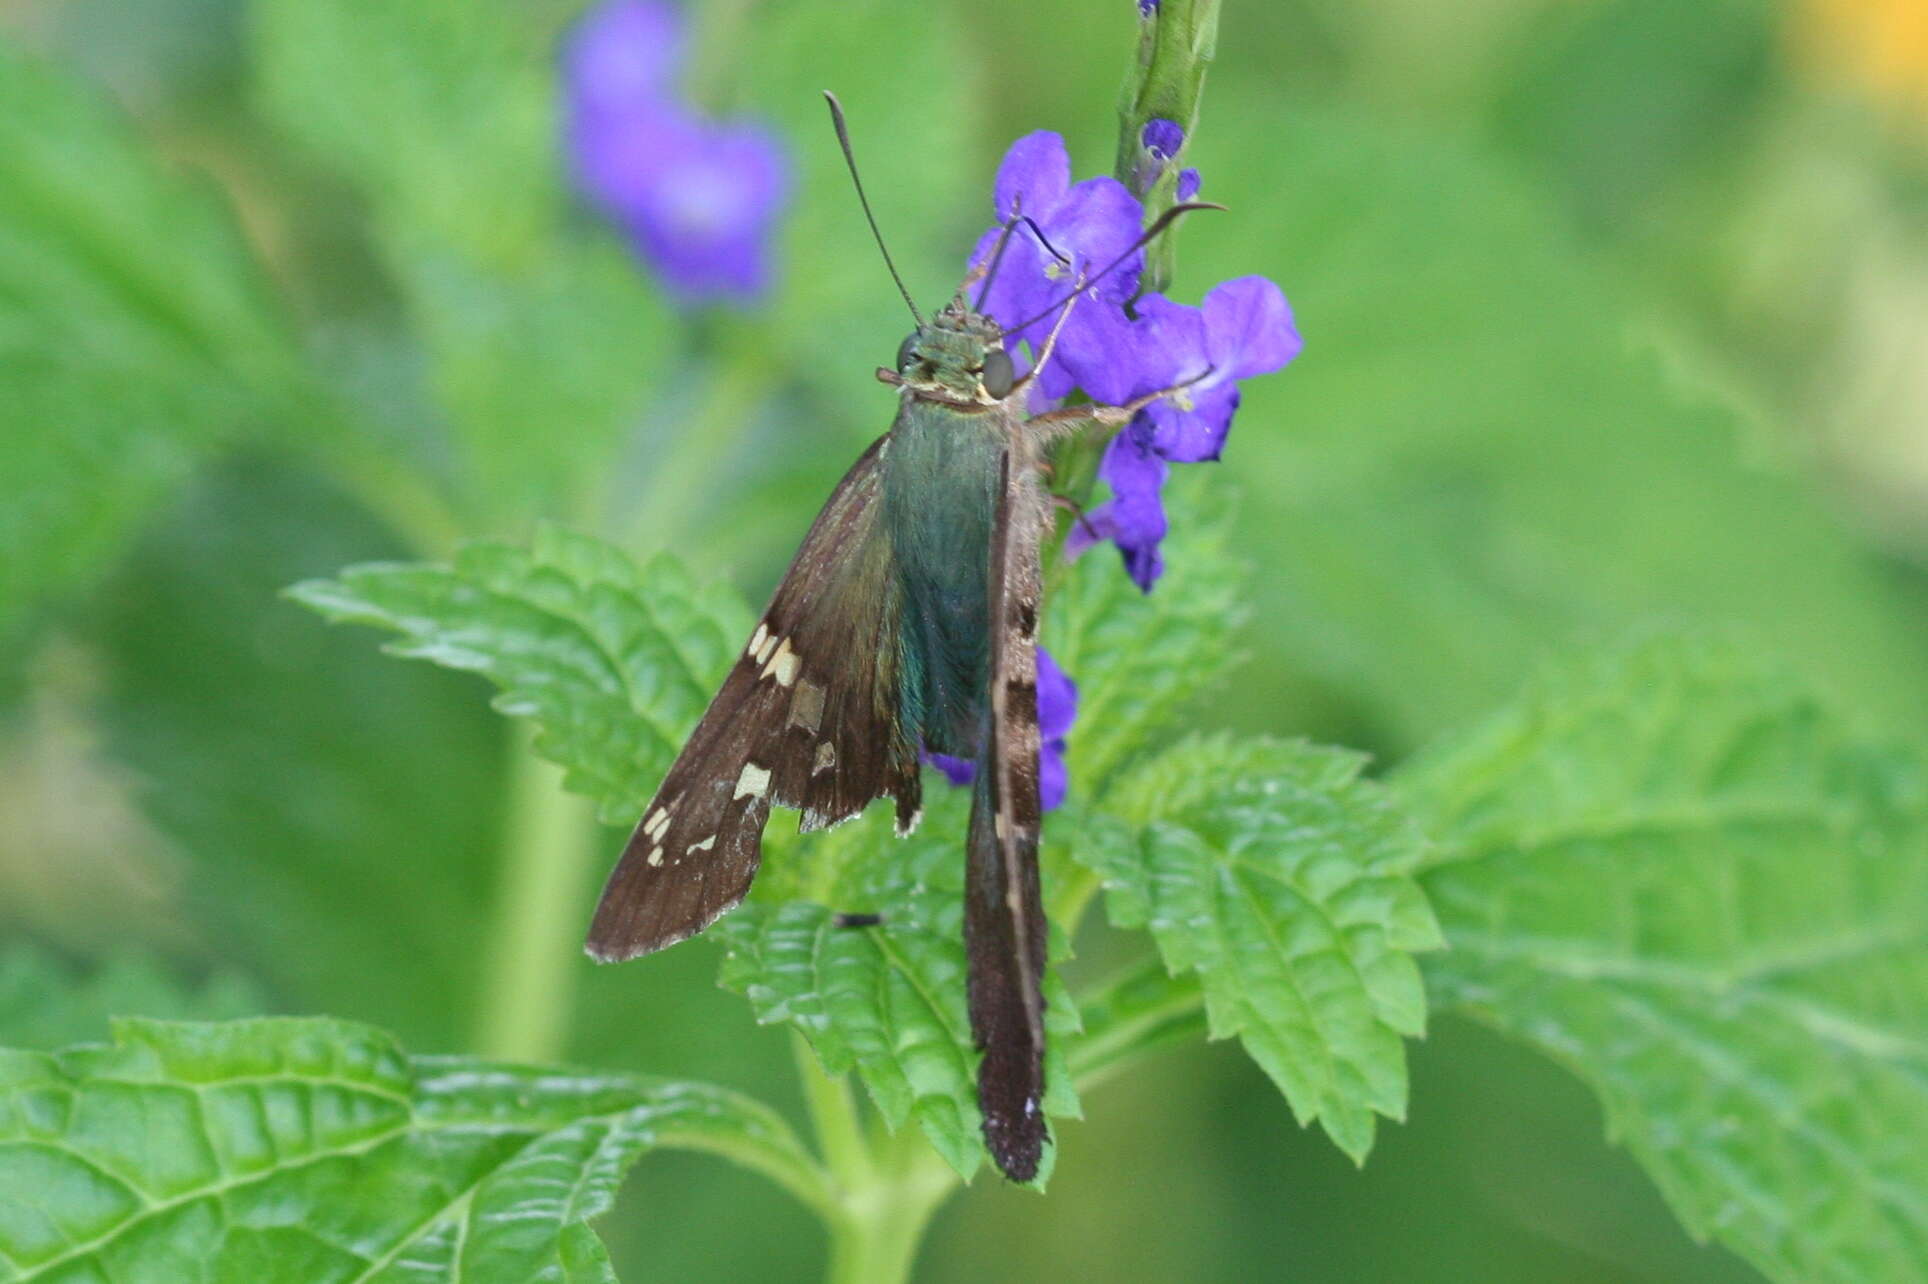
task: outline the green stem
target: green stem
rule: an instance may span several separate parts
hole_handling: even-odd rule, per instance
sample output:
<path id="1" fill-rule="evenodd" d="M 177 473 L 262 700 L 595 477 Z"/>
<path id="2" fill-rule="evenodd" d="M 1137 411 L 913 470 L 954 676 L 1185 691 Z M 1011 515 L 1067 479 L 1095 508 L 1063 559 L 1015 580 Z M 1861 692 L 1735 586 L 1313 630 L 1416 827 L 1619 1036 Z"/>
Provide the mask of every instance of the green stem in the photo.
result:
<path id="1" fill-rule="evenodd" d="M 868 1147 L 856 1104 L 844 1079 L 831 1077 L 824 1072 L 808 1042 L 800 1035 L 792 1034 L 792 1047 L 807 1106 L 827 1167 L 840 1182 L 863 1184 L 875 1178 Z"/>
<path id="2" fill-rule="evenodd" d="M 722 465 L 741 440 L 743 426 L 770 393 L 779 375 L 760 327 L 735 318 L 714 318 L 721 355 L 707 373 L 707 396 L 688 421 L 677 426 L 663 455 L 655 461 L 647 490 L 637 505 L 627 533 L 627 547 L 651 550 L 685 527 L 688 518 L 722 473 Z"/>
<path id="3" fill-rule="evenodd" d="M 839 1215 L 834 1183 L 827 1171 L 798 1145 L 771 1144 L 768 1138 L 706 1129 L 680 1133 L 672 1129 L 658 1135 L 656 1145 L 665 1148 L 676 1148 L 715 1155 L 764 1176 L 793 1195 L 827 1223 Z"/>
<path id="4" fill-rule="evenodd" d="M 413 461 L 383 443 L 379 434 L 340 393 L 303 379 L 288 395 L 289 417 L 309 427 L 298 438 L 295 448 L 302 459 L 333 481 L 384 522 L 418 557 L 439 558 L 448 556 L 463 536 L 463 527 L 455 509 L 430 476 Z"/>
<path id="5" fill-rule="evenodd" d="M 914 1127 L 871 1140 L 846 1081 L 825 1075 L 807 1043 L 798 1035 L 793 1044 L 808 1109 L 835 1189 L 834 1207 L 826 1222 L 830 1241 L 826 1280 L 833 1284 L 896 1284 L 908 1280 L 925 1228 L 936 1209 L 957 1185 L 959 1180 Z"/>
<path id="6" fill-rule="evenodd" d="M 491 944 L 482 980 L 477 1043 L 485 1056 L 517 1061 L 552 1062 L 563 1057 L 572 1016 L 576 974 L 581 962 L 575 944 L 582 927 L 581 894 L 588 875 L 596 824 L 588 803 L 562 790 L 562 771 L 535 755 L 532 727 L 517 720 L 511 740 L 508 809 L 494 923 L 486 938 Z"/>
<path id="7" fill-rule="evenodd" d="M 1147 226 L 1174 203 L 1180 156 L 1161 167 L 1149 167 L 1142 142 L 1144 127 L 1155 118 L 1172 121 L 1183 129 L 1187 146 L 1197 125 L 1205 75 L 1215 53 L 1220 0 L 1163 0 L 1154 14 L 1142 19 L 1137 57 L 1124 85 L 1120 103 L 1120 129 L 1115 176 L 1142 197 Z M 1162 291 L 1169 287 L 1175 267 L 1175 237 L 1166 234 L 1148 249 L 1141 291 Z"/>
<path id="8" fill-rule="evenodd" d="M 413 464 L 388 454 L 357 438 L 330 442 L 324 457 L 317 451 L 321 465 L 336 476 L 338 482 L 409 545 L 414 554 L 427 558 L 446 558 L 462 539 L 462 525 L 445 499 Z"/>
<path id="9" fill-rule="evenodd" d="M 1114 175 L 1142 199 L 1144 223 L 1147 227 L 1175 203 L 1176 184 L 1185 150 L 1196 127 L 1206 73 L 1215 53 L 1220 0 L 1162 0 L 1156 11 L 1141 19 L 1138 52 L 1123 87 L 1119 108 L 1120 125 Z M 1088 507 L 1098 480 L 1098 466 L 1113 433 L 1087 430 L 1066 441 L 1052 454 L 1055 492 Z M 1168 290 L 1176 268 L 1176 228 L 1170 229 L 1147 247 L 1140 294 Z M 1156 164 L 1143 145 L 1144 128 L 1154 119 L 1170 120 L 1183 128 L 1185 141 L 1178 154 Z"/>

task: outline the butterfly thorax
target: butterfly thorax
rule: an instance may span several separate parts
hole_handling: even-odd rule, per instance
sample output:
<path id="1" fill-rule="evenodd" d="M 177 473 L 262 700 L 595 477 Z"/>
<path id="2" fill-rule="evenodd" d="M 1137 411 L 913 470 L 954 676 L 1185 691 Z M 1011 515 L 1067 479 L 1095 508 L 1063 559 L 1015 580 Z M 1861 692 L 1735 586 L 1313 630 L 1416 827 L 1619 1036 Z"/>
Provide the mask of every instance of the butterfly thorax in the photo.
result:
<path id="1" fill-rule="evenodd" d="M 904 717 L 931 750 L 968 757 L 976 754 L 989 672 L 988 550 L 999 496 L 1002 457 L 1016 411 L 1015 405 L 992 398 L 983 390 L 981 378 L 985 355 L 1000 348 L 994 324 L 956 300 L 907 339 L 898 368 L 907 388 L 884 460 L 886 519 L 898 564 L 905 616 Z"/>

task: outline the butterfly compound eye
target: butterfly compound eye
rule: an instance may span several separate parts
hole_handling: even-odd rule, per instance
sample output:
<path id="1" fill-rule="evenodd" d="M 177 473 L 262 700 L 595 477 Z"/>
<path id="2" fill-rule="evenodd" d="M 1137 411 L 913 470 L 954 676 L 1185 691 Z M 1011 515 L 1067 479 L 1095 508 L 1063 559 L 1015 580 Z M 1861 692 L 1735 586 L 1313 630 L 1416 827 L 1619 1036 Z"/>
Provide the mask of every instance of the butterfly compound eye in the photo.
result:
<path id="1" fill-rule="evenodd" d="M 897 353 L 895 369 L 902 374 L 917 354 L 917 344 L 918 336 L 917 332 L 911 332 L 901 343 Z"/>
<path id="2" fill-rule="evenodd" d="M 981 381 L 986 393 L 992 397 L 1000 400 L 1010 394 L 1015 382 L 1015 370 L 1010 356 L 1002 350 L 994 350 L 987 353 L 984 360 Z"/>

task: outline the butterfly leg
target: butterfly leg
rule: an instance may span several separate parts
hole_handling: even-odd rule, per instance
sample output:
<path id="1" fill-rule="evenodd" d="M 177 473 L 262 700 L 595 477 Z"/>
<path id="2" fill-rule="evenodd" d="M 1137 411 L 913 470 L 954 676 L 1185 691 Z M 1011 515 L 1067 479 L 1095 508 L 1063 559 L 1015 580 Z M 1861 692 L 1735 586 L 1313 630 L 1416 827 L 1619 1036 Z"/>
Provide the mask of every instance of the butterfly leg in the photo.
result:
<path id="1" fill-rule="evenodd" d="M 1010 396 L 1021 396 L 1049 361 L 1061 333 L 1080 294 L 1074 293 L 1065 302 L 1065 306 L 1053 324 L 1031 370 L 1014 383 Z"/>
<path id="2" fill-rule="evenodd" d="M 1089 538 L 1095 542 L 1101 538 L 1097 529 L 1092 523 L 1084 505 L 1070 496 L 1053 492 L 1049 497 L 1054 507 L 1072 513 L 1077 527 Z"/>
<path id="3" fill-rule="evenodd" d="M 1178 393 L 1208 377 L 1214 369 L 1208 366 L 1203 372 L 1177 384 L 1149 393 L 1118 406 L 1085 404 L 1066 407 L 1032 417 L 1026 421 L 1027 429 L 1037 430 L 1047 441 L 1069 435 L 1090 426 L 1117 428 L 1125 425 L 1140 411 L 1162 398 Z"/>

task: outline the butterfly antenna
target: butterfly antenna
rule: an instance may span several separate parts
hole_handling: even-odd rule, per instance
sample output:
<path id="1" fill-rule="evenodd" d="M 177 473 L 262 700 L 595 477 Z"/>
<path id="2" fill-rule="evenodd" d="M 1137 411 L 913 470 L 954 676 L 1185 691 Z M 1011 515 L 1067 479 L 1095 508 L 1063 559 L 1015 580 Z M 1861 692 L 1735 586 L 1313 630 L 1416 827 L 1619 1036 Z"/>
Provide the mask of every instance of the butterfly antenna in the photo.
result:
<path id="1" fill-rule="evenodd" d="M 1071 260 L 1053 246 L 1034 219 L 1020 213 L 1014 213 L 1002 228 L 982 284 L 973 307 L 974 311 L 982 312 L 987 298 L 1000 266 L 1009 241 L 1016 228 L 1021 224 L 1029 228 L 1045 250 L 1062 263 L 1070 266 Z"/>
<path id="2" fill-rule="evenodd" d="M 920 329 L 925 324 L 892 259 L 866 196 L 857 167 L 842 106 L 834 93 L 826 90 L 824 94 L 830 110 L 835 130 L 865 216 L 890 274 Z"/>
<path id="3" fill-rule="evenodd" d="M 1082 282 L 1035 315 L 1017 325 L 1004 327 L 1000 333 L 1007 335 L 1020 331 L 1048 317 L 1077 296 L 1091 289 L 1164 231 L 1178 218 L 1187 213 L 1203 210 L 1225 211 L 1226 206 L 1205 202 L 1177 204 L 1164 212 L 1129 248 L 1106 265 L 1090 279 Z"/>

